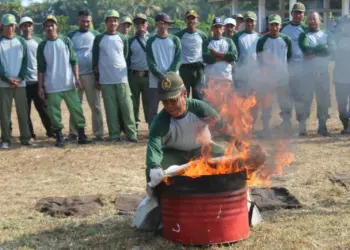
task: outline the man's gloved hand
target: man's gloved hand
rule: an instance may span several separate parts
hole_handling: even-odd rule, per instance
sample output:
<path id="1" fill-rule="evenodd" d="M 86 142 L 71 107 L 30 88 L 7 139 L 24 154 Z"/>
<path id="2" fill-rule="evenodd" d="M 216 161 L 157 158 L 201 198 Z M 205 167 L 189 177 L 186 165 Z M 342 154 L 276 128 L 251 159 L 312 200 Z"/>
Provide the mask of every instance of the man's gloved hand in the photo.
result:
<path id="1" fill-rule="evenodd" d="M 150 177 L 151 181 L 149 182 L 149 186 L 153 188 L 154 187 L 160 184 L 163 180 L 165 176 L 165 174 L 162 168 L 158 167 L 150 170 Z"/>

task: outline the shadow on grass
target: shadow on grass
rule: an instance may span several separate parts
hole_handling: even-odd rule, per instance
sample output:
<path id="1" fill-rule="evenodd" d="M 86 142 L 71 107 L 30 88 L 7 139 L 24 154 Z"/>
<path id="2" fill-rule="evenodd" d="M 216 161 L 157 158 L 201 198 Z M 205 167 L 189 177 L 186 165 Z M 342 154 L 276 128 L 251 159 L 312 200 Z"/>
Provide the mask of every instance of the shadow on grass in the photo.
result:
<path id="1" fill-rule="evenodd" d="M 105 220 L 101 219 L 100 221 L 96 220 L 91 224 L 83 221 L 80 223 L 70 223 L 52 230 L 44 231 L 35 234 L 23 235 L 11 241 L 4 242 L 0 247 L 4 249 L 35 248 L 33 249 L 131 249 L 135 246 L 146 246 L 151 247 L 153 241 L 163 241 L 160 237 L 156 237 L 154 233 L 142 232 L 130 226 L 130 218 L 122 218 L 109 218 Z"/>

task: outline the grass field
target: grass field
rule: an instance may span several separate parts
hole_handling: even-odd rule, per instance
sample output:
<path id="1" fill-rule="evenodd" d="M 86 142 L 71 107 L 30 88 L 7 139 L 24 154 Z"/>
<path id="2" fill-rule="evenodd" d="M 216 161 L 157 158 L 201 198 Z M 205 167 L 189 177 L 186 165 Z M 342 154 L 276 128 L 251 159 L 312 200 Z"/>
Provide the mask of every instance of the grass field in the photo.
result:
<path id="1" fill-rule="evenodd" d="M 140 194 L 144 192 L 145 182 L 144 172 L 145 152 L 147 136 L 146 124 L 142 123 L 138 145 L 125 142 L 115 143 L 103 142 L 90 146 L 78 146 L 72 143 L 63 149 L 54 148 L 54 140 L 48 140 L 35 110 L 33 116 L 39 147 L 34 149 L 19 147 L 17 137 L 13 149 L 8 151 L 0 151 L 0 249 L 152 249 L 184 249 L 184 247 L 173 244 L 151 234 L 137 231 L 131 227 L 132 216 L 117 216 L 114 201 L 116 194 Z M 350 194 L 344 187 L 333 185 L 327 178 L 327 172 L 342 171 L 349 170 L 349 158 L 350 138 L 339 135 L 341 125 L 337 117 L 336 105 L 334 101 L 334 89 L 332 89 L 332 99 L 331 118 L 328 123 L 332 137 L 323 138 L 316 135 L 317 124 L 314 104 L 309 124 L 311 133 L 308 138 L 293 139 L 295 160 L 286 170 L 286 174 L 278 179 L 277 184 L 284 186 L 304 204 L 304 209 L 276 211 L 267 216 L 262 224 L 252 230 L 251 236 L 246 240 L 230 246 L 213 246 L 209 249 L 350 249 Z M 33 210 L 36 203 L 40 198 L 52 196 L 88 195 L 102 194 L 105 205 L 98 215 L 82 219 L 76 218 L 58 219 L 43 215 Z M 84 101 L 84 111 L 88 121 L 87 133 L 91 135 L 90 111 Z M 68 124 L 67 110 L 64 105 L 64 125 Z M 15 121 L 14 136 L 18 137 L 18 127 Z M 279 123 L 279 118 L 275 118 L 274 124 Z M 278 117 L 276 111 L 274 117 Z"/>

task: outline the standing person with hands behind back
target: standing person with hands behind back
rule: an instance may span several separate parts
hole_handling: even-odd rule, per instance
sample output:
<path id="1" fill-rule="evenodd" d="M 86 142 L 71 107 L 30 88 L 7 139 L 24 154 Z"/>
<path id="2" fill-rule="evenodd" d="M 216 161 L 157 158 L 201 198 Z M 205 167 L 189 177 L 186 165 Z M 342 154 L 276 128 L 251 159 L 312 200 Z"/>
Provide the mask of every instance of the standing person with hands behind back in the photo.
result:
<path id="1" fill-rule="evenodd" d="M 51 124 L 47 109 L 46 100 L 42 99 L 38 94 L 38 84 L 37 61 L 37 50 L 39 43 L 43 40 L 37 37 L 32 36 L 34 23 L 30 17 L 23 17 L 20 21 L 20 27 L 23 37 L 26 41 L 28 54 L 28 60 L 26 82 L 26 93 L 28 109 L 28 122 L 32 140 L 36 137 L 31 119 L 31 107 L 33 101 L 37 111 L 46 130 L 46 135 L 49 137 L 54 137 L 54 134 L 52 132 Z"/>
<path id="2" fill-rule="evenodd" d="M 292 16 L 292 20 L 286 24 L 282 25 L 281 33 L 289 36 L 292 42 L 292 53 L 291 58 L 289 64 L 289 94 L 292 98 L 290 103 L 288 107 L 286 107 L 286 116 L 281 125 L 281 127 L 287 130 L 291 130 L 291 121 L 293 102 L 294 102 L 296 113 L 296 117 L 299 124 L 299 134 L 303 136 L 307 135 L 306 125 L 306 121 L 307 117 L 303 111 L 304 104 L 303 97 L 304 85 L 306 84 L 304 74 L 305 74 L 303 66 L 304 56 L 302 51 L 299 45 L 299 38 L 300 34 L 306 31 L 307 27 L 303 21 L 305 13 L 305 6 L 300 2 L 298 2 L 293 5 L 291 14 Z"/>
<path id="3" fill-rule="evenodd" d="M 140 102 L 140 97 L 142 93 L 142 105 L 144 112 L 145 121 L 148 122 L 148 96 L 149 74 L 147 61 L 146 56 L 146 45 L 149 35 L 147 29 L 148 25 L 147 16 L 142 13 L 138 13 L 134 18 L 134 23 L 136 31 L 136 35 L 129 40 L 129 48 L 128 61 L 129 75 L 130 87 L 132 94 L 134 112 L 136 124 L 136 127 L 138 127 L 138 123 L 141 121 L 139 116 Z"/>
<path id="4" fill-rule="evenodd" d="M 22 145 L 29 146 L 35 145 L 29 141 L 31 137 L 28 124 L 28 114 L 26 96 L 26 84 L 25 80 L 27 73 L 27 46 L 23 38 L 16 36 L 15 31 L 17 23 L 15 17 L 10 14 L 5 14 L 0 21 L 4 31 L 0 37 L 0 115 L 2 138 L 1 149 L 7 149 L 10 147 L 11 139 L 11 118 L 12 102 L 15 98 L 16 109 L 20 131 L 20 140 Z"/>
<path id="5" fill-rule="evenodd" d="M 178 37 L 168 33 L 169 24 L 170 25 L 174 23 L 166 13 L 159 13 L 155 18 L 157 30 L 157 34 L 153 36 L 148 39 L 146 48 L 147 54 L 147 59 L 150 72 L 149 83 L 149 107 L 148 122 L 149 128 L 155 116 L 157 115 L 159 102 L 158 89 L 158 82 L 166 79 L 167 78 L 163 75 L 167 72 L 178 72 L 180 67 L 181 59 L 181 43 Z"/>
<path id="6" fill-rule="evenodd" d="M 106 32 L 97 36 L 96 37 L 93 44 L 93 69 L 96 69 L 95 74 L 97 87 L 102 89 L 102 95 L 104 103 L 109 131 L 109 141 L 120 141 L 120 129 L 119 112 L 121 112 L 124 128 L 129 142 L 137 143 L 137 138 L 135 120 L 133 110 L 133 106 L 130 89 L 128 81 L 128 73 L 126 59 L 128 55 L 128 43 L 125 36 L 117 32 L 117 30 L 119 23 L 119 13 L 115 10 L 108 10 L 105 17 Z"/>
<path id="7" fill-rule="evenodd" d="M 58 34 L 57 19 L 52 15 L 48 15 L 43 24 L 47 39 L 41 42 L 38 48 L 37 55 L 39 78 L 38 94 L 44 99 L 44 87 L 48 97 L 48 110 L 53 130 L 56 135 L 56 147 L 64 147 L 64 142 L 62 134 L 63 125 L 61 115 L 61 101 L 64 100 L 75 125 L 78 129 L 78 144 L 88 144 L 92 143 L 85 134 L 85 119 L 77 90 L 82 88 L 79 75 L 78 61 L 71 41 L 69 38 Z"/>
<path id="8" fill-rule="evenodd" d="M 104 135 L 103 120 L 101 108 L 100 90 L 95 88 L 95 77 L 92 68 L 92 47 L 95 36 L 99 34 L 99 32 L 89 29 L 92 22 L 91 13 L 87 10 L 79 11 L 77 20 L 79 25 L 79 29 L 69 33 L 68 36 L 72 41 L 74 50 L 75 50 L 78 58 L 79 71 L 82 87 L 79 91 L 80 102 L 82 103 L 84 91 L 85 92 L 87 101 L 91 110 L 92 118 L 92 129 L 95 136 L 95 140 L 100 141 L 104 140 Z M 78 133 L 71 116 L 70 121 L 70 128 L 69 139 L 76 140 Z"/>
<path id="9" fill-rule="evenodd" d="M 198 16 L 197 12 L 193 10 L 190 10 L 185 13 L 185 20 L 187 24 L 187 28 L 182 30 L 175 35 L 181 39 L 182 55 L 182 63 L 180 67 L 180 74 L 185 84 L 187 91 L 188 96 L 190 95 L 192 87 L 192 98 L 196 99 L 200 99 L 200 95 L 199 91 L 200 87 L 204 84 L 204 70 L 202 54 L 202 44 L 207 38 L 205 33 L 197 29 L 198 20 Z"/>

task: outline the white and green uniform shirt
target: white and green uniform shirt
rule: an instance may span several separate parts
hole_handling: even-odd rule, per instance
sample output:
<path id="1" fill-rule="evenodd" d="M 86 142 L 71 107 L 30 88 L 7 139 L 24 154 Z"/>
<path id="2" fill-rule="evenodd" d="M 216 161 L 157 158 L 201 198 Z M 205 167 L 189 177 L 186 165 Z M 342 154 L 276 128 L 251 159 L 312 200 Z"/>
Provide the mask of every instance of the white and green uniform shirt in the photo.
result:
<path id="1" fill-rule="evenodd" d="M 290 61 L 290 66 L 293 68 L 290 68 L 294 71 L 290 73 L 292 74 L 300 74 L 299 70 L 302 69 L 302 64 L 304 57 L 303 53 L 299 45 L 299 37 L 307 28 L 307 26 L 303 23 L 299 25 L 295 25 L 290 22 L 289 22 L 283 26 L 280 32 L 288 36 L 289 36 L 292 42 L 292 55 Z"/>
<path id="2" fill-rule="evenodd" d="M 38 77 L 37 56 L 37 50 L 38 46 L 42 40 L 41 38 L 36 37 L 32 37 L 29 39 L 27 39 L 23 37 L 26 41 L 27 47 L 28 56 L 27 73 L 26 80 L 26 84 L 29 85 L 38 81 Z"/>
<path id="3" fill-rule="evenodd" d="M 149 81 L 149 88 L 158 88 L 158 82 L 162 77 L 164 73 L 169 72 L 178 72 L 181 61 L 181 43 L 178 37 L 169 33 L 167 37 L 161 37 L 157 35 L 152 36 L 148 39 L 146 48 L 147 54 L 147 60 L 150 72 Z"/>
<path id="4" fill-rule="evenodd" d="M 93 72 L 92 67 L 92 49 L 95 36 L 99 34 L 97 31 L 92 30 L 84 31 L 76 30 L 69 33 L 68 36 L 72 41 L 73 45 L 73 47 L 77 55 L 79 68 L 79 74 L 82 75 L 90 74 Z"/>
<path id="5" fill-rule="evenodd" d="M 248 65 L 248 66 L 257 64 L 257 56 L 256 49 L 258 41 L 261 37 L 261 35 L 255 31 L 251 33 L 247 33 L 246 31 L 242 31 L 233 36 L 233 40 L 237 49 L 238 57 L 237 62 L 237 66 L 241 66 L 240 67 Z"/>
<path id="6" fill-rule="evenodd" d="M 333 54 L 333 59 L 335 63 L 334 67 L 333 76 L 333 81 L 336 83 L 345 83 L 350 84 L 350 71 L 349 67 L 350 49 L 350 34 L 346 34 L 345 32 L 341 32 L 343 33 L 336 34 L 335 39 L 336 48 Z"/>
<path id="7" fill-rule="evenodd" d="M 202 46 L 204 41 L 208 38 L 207 37 L 205 33 L 199 30 L 197 30 L 194 32 L 190 32 L 186 29 L 184 29 L 179 32 L 175 34 L 180 38 L 181 42 L 182 50 L 182 55 L 181 64 L 189 64 L 193 63 L 202 62 L 203 60 Z"/>
<path id="8" fill-rule="evenodd" d="M 0 87 L 10 87 L 8 82 L 9 78 L 20 79 L 24 80 L 20 83 L 20 87 L 25 87 L 26 83 L 25 80 L 27 72 L 27 46 L 25 41 L 22 37 L 16 36 L 10 39 L 0 35 Z"/>
<path id="9" fill-rule="evenodd" d="M 306 33 L 302 33 L 299 38 L 299 46 L 302 50 L 305 55 L 309 55 L 313 56 L 313 58 L 304 62 L 305 66 L 308 72 L 328 72 L 329 63 L 330 59 L 330 50 L 333 46 L 333 42 L 331 40 L 329 35 L 325 31 L 319 30 L 321 31 L 307 31 Z"/>
<path id="10" fill-rule="evenodd" d="M 274 80 L 277 82 L 271 82 L 271 84 L 288 84 L 287 78 L 288 76 L 288 62 L 291 57 L 292 51 L 292 44 L 291 40 L 287 35 L 281 34 L 277 37 L 272 37 L 268 34 L 259 39 L 257 46 L 258 59 L 261 67 L 267 69 L 268 78 L 270 82 L 270 80 Z"/>
<path id="11" fill-rule="evenodd" d="M 227 80 L 232 81 L 232 64 L 237 58 L 237 52 L 236 47 L 231 38 L 223 37 L 219 39 L 211 38 L 207 39 L 203 44 L 203 58 L 205 63 L 206 63 L 204 71 L 206 78 L 215 77 L 219 77 L 229 79 Z M 209 49 L 213 49 L 220 53 L 224 53 L 226 61 L 216 61 L 216 58 Z"/>
<path id="12" fill-rule="evenodd" d="M 211 140 L 211 134 L 208 127 L 208 123 L 215 121 L 215 128 L 222 128 L 223 124 L 217 112 L 207 104 L 201 101 L 193 99 L 187 99 L 186 101 L 187 109 L 184 115 L 178 118 L 173 118 L 163 109 L 156 117 L 151 125 L 147 147 L 146 163 L 148 168 L 160 166 L 163 157 L 162 150 L 164 148 L 168 148 L 185 151 L 189 151 L 200 148 L 205 140 Z M 198 138 L 203 138 L 201 142 Z"/>
<path id="13" fill-rule="evenodd" d="M 71 40 L 67 37 L 60 35 L 54 40 L 44 40 L 39 44 L 37 53 L 38 69 L 38 73 L 44 73 L 44 82 L 45 92 L 49 93 L 53 93 L 71 90 L 75 88 L 75 81 L 73 75 L 72 66 L 78 65 L 76 54 L 75 54 Z"/>
<path id="14" fill-rule="evenodd" d="M 100 84 L 117 84 L 128 83 L 128 79 L 127 66 L 126 59 L 128 55 L 128 44 L 127 40 L 125 36 L 119 33 L 114 34 L 102 33 L 104 34 L 97 35 L 94 41 L 93 48 L 93 68 L 98 67 L 99 73 L 96 72 L 96 79 L 99 79 Z"/>
<path id="15" fill-rule="evenodd" d="M 148 32 L 147 34 L 143 35 L 136 34 L 135 36 L 129 39 L 129 48 L 128 63 L 129 69 L 139 71 L 148 71 L 148 65 L 146 55 L 146 46 L 149 36 Z"/>

